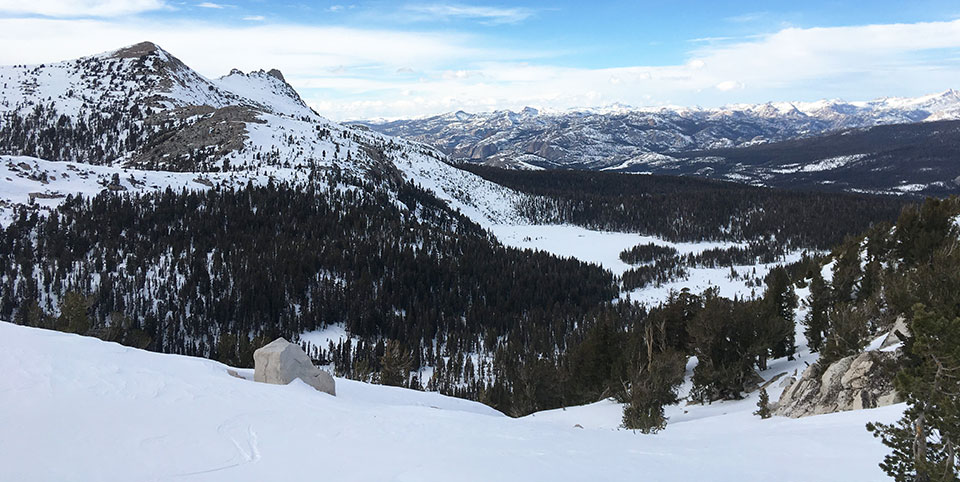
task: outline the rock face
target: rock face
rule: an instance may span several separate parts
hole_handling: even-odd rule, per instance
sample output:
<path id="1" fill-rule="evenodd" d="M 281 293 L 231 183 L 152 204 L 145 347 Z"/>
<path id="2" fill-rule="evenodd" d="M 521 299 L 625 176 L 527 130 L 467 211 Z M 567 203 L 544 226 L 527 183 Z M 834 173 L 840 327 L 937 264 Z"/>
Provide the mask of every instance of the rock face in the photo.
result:
<path id="1" fill-rule="evenodd" d="M 254 380 L 258 382 L 277 384 L 287 384 L 298 378 L 318 390 L 335 396 L 335 382 L 331 375 L 313 365 L 310 359 L 298 345 L 289 342 L 283 338 L 279 338 L 254 352 L 255 369 Z"/>
<path id="2" fill-rule="evenodd" d="M 910 332 L 909 327 L 906 322 L 905 318 L 901 316 L 897 318 L 892 328 L 889 333 L 883 341 L 880 348 L 882 350 L 896 345 L 905 341 L 904 337 L 910 337 Z"/>
<path id="3" fill-rule="evenodd" d="M 898 356 L 895 352 L 869 351 L 838 360 L 823 370 L 815 364 L 806 369 L 800 378 L 785 389 L 774 413 L 777 415 L 795 418 L 806 416 L 877 407 L 889 405 L 903 401 L 893 387 L 893 374 L 888 365 Z"/>

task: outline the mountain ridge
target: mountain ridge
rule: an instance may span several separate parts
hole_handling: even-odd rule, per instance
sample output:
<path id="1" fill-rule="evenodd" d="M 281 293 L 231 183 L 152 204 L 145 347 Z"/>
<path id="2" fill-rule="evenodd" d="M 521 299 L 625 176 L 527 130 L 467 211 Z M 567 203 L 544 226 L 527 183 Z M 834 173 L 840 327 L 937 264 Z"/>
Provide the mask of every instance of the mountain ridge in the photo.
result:
<path id="1" fill-rule="evenodd" d="M 491 219 L 518 220 L 514 204 L 519 195 L 445 163 L 445 156 L 428 146 L 329 121 L 310 108 L 277 69 L 245 73 L 235 70 L 217 79 L 207 79 L 153 42 L 144 42 L 107 52 L 51 64 L 0 67 L 0 154 L 19 178 L 30 178 L 14 167 L 26 158 L 116 168 L 120 185 L 128 189 L 144 188 L 126 183 L 128 170 L 195 173 L 235 185 L 249 180 L 260 184 L 276 178 L 310 183 L 331 175 L 341 180 L 341 173 L 391 189 L 390 183 L 411 181 L 431 188 L 437 196 L 481 222 Z M 66 192 L 47 192 L 46 185 L 37 181 L 31 188 L 54 202 Z M 90 192 L 91 186 L 61 186 L 79 192 Z M 48 174 L 61 180 L 66 168 Z M 5 195 L 7 205 L 23 201 Z"/>
<path id="2" fill-rule="evenodd" d="M 686 108 L 616 108 L 545 113 L 529 107 L 517 112 L 505 110 L 476 114 L 459 111 L 421 119 L 366 123 L 371 129 L 433 145 L 456 161 L 516 169 L 566 169 L 603 170 L 674 175 L 692 175 L 765 186 L 790 186 L 799 180 L 788 171 L 796 166 L 775 157 L 764 161 L 770 169 L 741 164 L 742 151 L 782 143 L 799 146 L 832 144 L 824 139 L 838 135 L 858 136 L 871 129 L 887 132 L 926 130 L 928 139 L 936 139 L 940 126 L 960 118 L 960 92 L 952 90 L 915 98 L 886 98 L 863 102 L 827 100 L 806 103 L 770 102 L 759 104 L 736 104 L 718 109 Z M 910 191 L 933 196 L 957 192 L 960 186 L 952 182 L 960 173 L 950 161 L 959 146 L 950 146 L 914 159 L 896 155 L 895 151 L 916 151 L 914 144 L 884 144 L 887 155 L 881 156 L 871 145 L 858 145 L 856 155 L 876 159 L 869 169 L 899 171 L 899 176 L 868 183 L 847 171 L 837 170 L 822 175 L 813 184 L 801 179 L 811 189 L 837 190 L 838 185 L 849 191 L 885 194 L 904 194 L 903 186 L 922 185 Z M 804 160 L 812 167 L 850 153 L 846 147 L 834 152 L 823 152 L 821 157 Z M 916 161 L 936 165 L 937 175 L 911 173 L 909 167 Z M 915 139 L 916 135 L 895 135 L 891 139 Z"/>
<path id="3" fill-rule="evenodd" d="M 393 135 L 398 135 L 435 145 L 454 159 L 509 167 L 513 158 L 523 155 L 536 155 L 551 163 L 566 166 L 593 169 L 609 168 L 640 154 L 650 152 L 668 154 L 672 152 L 737 147 L 813 136 L 844 129 L 960 118 L 960 92 L 949 90 L 942 93 L 914 98 L 887 98 L 864 102 L 825 100 L 814 102 L 770 102 L 759 104 L 736 104 L 714 109 L 686 107 L 592 109 L 574 109 L 564 112 L 540 112 L 530 107 L 518 112 L 503 110 L 476 114 L 460 111 L 417 119 L 364 123 L 376 130 Z"/>

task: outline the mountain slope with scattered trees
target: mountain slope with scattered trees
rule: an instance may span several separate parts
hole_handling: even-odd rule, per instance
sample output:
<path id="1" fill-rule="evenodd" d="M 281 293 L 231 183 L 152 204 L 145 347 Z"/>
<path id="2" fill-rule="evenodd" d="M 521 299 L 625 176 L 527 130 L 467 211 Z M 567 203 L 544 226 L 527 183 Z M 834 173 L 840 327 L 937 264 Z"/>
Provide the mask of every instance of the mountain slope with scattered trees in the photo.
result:
<path id="1" fill-rule="evenodd" d="M 672 241 L 703 241 L 707 240 L 746 241 L 764 240 L 764 244 L 793 248 L 829 249 L 843 241 L 845 235 L 858 235 L 877 221 L 893 221 L 907 201 L 893 197 L 783 190 L 759 188 L 732 183 L 671 176 L 626 175 L 615 173 L 576 171 L 520 171 L 461 164 L 462 168 L 491 181 L 532 196 L 521 203 L 520 210 L 531 219 L 544 223 L 568 223 L 601 230 L 635 232 L 656 236 Z"/>

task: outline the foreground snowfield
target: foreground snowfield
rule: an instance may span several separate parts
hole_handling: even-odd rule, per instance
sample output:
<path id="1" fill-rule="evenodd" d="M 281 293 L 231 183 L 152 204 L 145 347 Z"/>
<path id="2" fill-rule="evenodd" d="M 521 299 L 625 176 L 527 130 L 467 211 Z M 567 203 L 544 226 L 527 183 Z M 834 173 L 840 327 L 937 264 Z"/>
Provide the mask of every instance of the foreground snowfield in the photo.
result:
<path id="1" fill-rule="evenodd" d="M 680 406 L 671 408 L 671 426 L 659 435 L 645 435 L 617 429 L 621 408 L 610 401 L 511 419 L 483 405 L 433 394 L 337 380 L 338 397 L 327 396 L 299 382 L 286 386 L 259 384 L 227 375 L 226 366 L 207 360 L 146 352 L 90 338 L 0 323 L 0 472 L 0 480 L 125 480 L 343 480 L 347 481 L 516 480 L 602 481 L 606 480 L 871 481 L 884 479 L 876 464 L 887 451 L 863 429 L 867 420 L 892 421 L 899 416 L 902 406 L 793 420 L 778 418 L 763 421 L 751 415 L 753 399 L 704 407 Z"/>

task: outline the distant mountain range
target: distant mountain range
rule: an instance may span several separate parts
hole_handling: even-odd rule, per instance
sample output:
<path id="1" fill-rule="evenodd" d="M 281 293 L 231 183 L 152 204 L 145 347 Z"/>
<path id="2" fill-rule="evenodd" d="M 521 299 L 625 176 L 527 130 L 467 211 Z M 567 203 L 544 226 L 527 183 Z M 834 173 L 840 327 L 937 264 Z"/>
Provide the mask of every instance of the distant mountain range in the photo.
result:
<path id="1" fill-rule="evenodd" d="M 460 111 L 427 118 L 363 123 L 376 131 L 432 144 L 456 161 L 523 169 L 577 169 L 695 175 L 770 186 L 805 187 L 883 193 L 939 194 L 956 192 L 960 168 L 953 124 L 940 122 L 960 119 L 960 91 L 951 90 L 917 98 L 887 98 L 866 102 L 822 101 L 806 103 L 773 103 L 727 106 L 719 109 L 679 108 L 636 109 L 624 106 L 546 114 L 531 108 L 475 114 Z M 887 173 L 863 178 L 862 172 Z"/>

